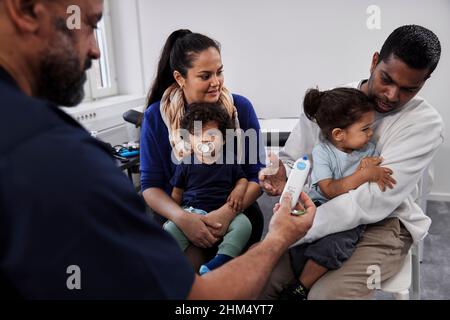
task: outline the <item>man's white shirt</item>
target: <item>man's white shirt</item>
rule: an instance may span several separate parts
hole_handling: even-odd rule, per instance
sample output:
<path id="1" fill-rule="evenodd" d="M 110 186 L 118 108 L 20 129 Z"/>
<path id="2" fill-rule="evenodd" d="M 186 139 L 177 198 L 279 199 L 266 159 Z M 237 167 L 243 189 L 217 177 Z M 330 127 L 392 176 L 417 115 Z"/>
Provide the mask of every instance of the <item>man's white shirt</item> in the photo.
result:
<path id="1" fill-rule="evenodd" d="M 418 204 L 419 197 L 421 193 L 421 180 L 424 175 L 430 175 L 429 166 L 439 146 L 444 142 L 444 125 L 441 117 L 435 109 L 421 97 L 417 96 L 400 109 L 387 114 L 377 114 L 376 120 L 373 127 L 374 133 L 372 140 L 376 145 L 377 150 L 384 160 L 381 166 L 393 169 L 393 176 L 397 183 L 393 188 L 382 192 L 376 183 L 365 183 L 358 188 L 331 200 L 319 207 L 312 227 L 304 238 L 295 244 L 312 242 L 327 235 L 351 229 L 359 225 L 375 223 L 389 217 L 398 217 L 411 234 L 414 241 L 419 241 L 427 235 L 432 220 L 424 213 Z M 288 176 L 292 165 L 298 158 L 306 155 L 311 156 L 312 149 L 319 142 L 320 130 L 318 126 L 307 118 L 302 108 L 299 119 L 283 149 L 280 150 L 279 156 L 285 165 Z M 345 86 L 359 89 L 363 82 L 355 82 Z M 427 190 L 431 187 L 425 186 Z"/>

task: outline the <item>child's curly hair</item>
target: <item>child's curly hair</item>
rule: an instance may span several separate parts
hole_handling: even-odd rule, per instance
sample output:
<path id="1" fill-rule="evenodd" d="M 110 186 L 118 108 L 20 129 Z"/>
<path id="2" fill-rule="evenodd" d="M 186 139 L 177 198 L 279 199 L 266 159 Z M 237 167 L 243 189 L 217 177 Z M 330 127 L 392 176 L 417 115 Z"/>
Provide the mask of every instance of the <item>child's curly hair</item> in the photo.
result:
<path id="1" fill-rule="evenodd" d="M 235 129 L 234 123 L 223 106 L 219 104 L 215 103 L 191 103 L 187 108 L 187 110 L 181 121 L 180 127 L 188 131 L 189 133 L 194 134 L 194 123 L 197 121 L 201 121 L 203 125 L 209 122 L 217 122 L 218 128 L 222 134 L 225 139 L 227 129 Z"/>

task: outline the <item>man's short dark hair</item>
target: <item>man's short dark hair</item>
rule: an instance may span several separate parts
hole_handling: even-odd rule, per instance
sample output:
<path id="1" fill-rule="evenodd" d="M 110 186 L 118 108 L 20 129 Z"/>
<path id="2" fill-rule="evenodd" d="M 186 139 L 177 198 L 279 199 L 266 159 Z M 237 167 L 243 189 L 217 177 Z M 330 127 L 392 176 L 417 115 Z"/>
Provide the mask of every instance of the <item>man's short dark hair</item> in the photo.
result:
<path id="1" fill-rule="evenodd" d="M 441 51 L 441 46 L 438 37 L 430 30 L 421 26 L 415 25 L 406 25 L 398 28 L 391 33 L 383 45 L 380 53 L 379 62 L 384 61 L 385 62 L 390 58 L 392 53 L 397 58 L 401 59 L 405 63 L 411 68 L 421 70 L 428 68 L 429 70 L 429 75 L 434 71 L 440 59 Z"/>

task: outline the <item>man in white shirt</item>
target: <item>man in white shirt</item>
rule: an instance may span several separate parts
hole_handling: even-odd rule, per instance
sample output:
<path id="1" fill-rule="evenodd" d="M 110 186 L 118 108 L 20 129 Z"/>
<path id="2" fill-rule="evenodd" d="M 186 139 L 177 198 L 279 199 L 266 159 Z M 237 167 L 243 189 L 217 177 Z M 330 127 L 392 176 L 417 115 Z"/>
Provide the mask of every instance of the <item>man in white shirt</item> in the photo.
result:
<path id="1" fill-rule="evenodd" d="M 433 107 L 417 94 L 436 67 L 440 58 L 441 49 L 439 40 L 433 32 L 421 26 L 409 25 L 395 29 L 385 42 L 380 52 L 373 55 L 369 79 L 347 85 L 361 90 L 376 101 L 377 117 L 374 126 L 374 141 L 383 161 L 382 166 L 390 168 L 397 183 L 394 188 L 381 192 L 375 183 L 367 183 L 354 190 L 335 198 L 318 208 L 313 226 L 308 233 L 298 244 L 313 242 L 327 235 L 351 229 L 359 225 L 368 224 L 367 228 L 353 255 L 340 269 L 328 272 L 316 282 L 309 292 L 308 299 L 353 299 L 370 298 L 374 292 L 367 285 L 371 266 L 379 266 L 381 274 L 380 281 L 385 281 L 398 272 L 412 243 L 423 239 L 427 234 L 431 221 L 416 203 L 419 195 L 418 183 L 430 164 L 438 148 L 443 143 L 444 127 L 441 117 Z M 281 194 L 293 163 L 302 156 L 309 155 L 319 140 L 319 127 L 309 120 L 302 111 L 299 121 L 279 155 L 281 160 L 271 154 L 271 162 L 281 164 L 275 174 L 268 168 L 260 171 L 260 183 L 266 193 L 273 196 Z M 260 298 L 277 298 L 284 287 L 295 281 L 292 265 L 292 258 L 298 247 L 294 247 L 281 258 Z"/>

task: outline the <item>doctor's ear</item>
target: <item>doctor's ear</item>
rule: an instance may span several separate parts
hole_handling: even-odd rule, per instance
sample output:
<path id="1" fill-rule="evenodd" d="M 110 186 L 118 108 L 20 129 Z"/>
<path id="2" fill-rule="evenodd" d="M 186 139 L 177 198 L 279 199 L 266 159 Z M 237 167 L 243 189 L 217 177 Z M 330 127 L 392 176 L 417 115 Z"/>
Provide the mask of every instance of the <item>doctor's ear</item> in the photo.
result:
<path id="1" fill-rule="evenodd" d="M 340 128 L 336 128 L 332 131 L 331 135 L 333 139 L 334 140 L 338 142 L 342 142 L 345 137 L 345 130 L 344 130 Z"/>
<path id="2" fill-rule="evenodd" d="M 5 11 L 11 21 L 16 27 L 19 31 L 24 32 L 35 33 L 39 28 L 43 17 L 48 14 L 48 8 L 42 1 L 34 0 L 2 0 L 4 5 Z"/>

